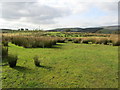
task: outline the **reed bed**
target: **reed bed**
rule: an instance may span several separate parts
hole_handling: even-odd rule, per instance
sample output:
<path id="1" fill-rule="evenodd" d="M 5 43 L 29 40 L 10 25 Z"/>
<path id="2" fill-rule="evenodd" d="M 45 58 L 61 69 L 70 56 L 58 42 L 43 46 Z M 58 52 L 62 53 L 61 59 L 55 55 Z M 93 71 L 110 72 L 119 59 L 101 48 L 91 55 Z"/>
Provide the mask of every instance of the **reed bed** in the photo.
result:
<path id="1" fill-rule="evenodd" d="M 92 38 L 94 37 L 90 37 L 76 38 L 71 38 L 72 42 L 75 43 L 80 43 L 91 44 L 89 43 L 94 44 L 102 44 L 107 45 L 120 46 L 120 42 L 119 35 L 112 35 L 109 37 L 96 37 Z"/>
<path id="2" fill-rule="evenodd" d="M 36 47 L 44 48 L 48 48 L 53 47 L 51 46 L 56 44 L 56 39 L 49 37 L 40 37 L 26 36 L 14 36 L 13 38 L 12 36 L 11 42 L 16 45 L 25 47 L 26 48 L 38 48 Z"/>
<path id="3" fill-rule="evenodd" d="M 89 33 L 77 32 L 63 32 L 63 35 L 64 33 L 66 37 L 68 36 L 72 36 L 75 37 L 73 36 L 80 37 L 110 37 L 111 34 L 103 34 L 93 33 Z"/>
<path id="4" fill-rule="evenodd" d="M 112 34 L 108 37 L 58 37 L 42 36 L 33 36 L 35 35 L 25 36 L 21 35 L 20 37 L 20 35 L 10 36 L 4 36 L 3 42 L 4 44 L 5 45 L 7 46 L 8 43 L 5 42 L 5 43 L 4 42 L 4 41 L 8 41 L 8 42 L 10 41 L 14 44 L 19 45 L 17 46 L 22 46 L 26 48 L 34 48 L 38 47 L 43 48 L 49 48 L 56 44 L 57 43 L 64 43 L 70 41 L 72 41 L 74 43 L 78 43 L 93 44 L 102 44 L 107 45 L 120 46 L 120 41 L 119 37 L 120 35 L 116 34 Z"/>

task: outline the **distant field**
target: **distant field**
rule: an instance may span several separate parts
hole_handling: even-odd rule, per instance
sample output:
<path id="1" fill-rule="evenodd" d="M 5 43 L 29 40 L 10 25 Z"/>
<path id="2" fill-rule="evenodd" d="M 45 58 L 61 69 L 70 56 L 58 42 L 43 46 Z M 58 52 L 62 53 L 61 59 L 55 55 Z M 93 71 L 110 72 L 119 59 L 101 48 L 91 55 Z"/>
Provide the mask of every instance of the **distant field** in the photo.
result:
<path id="1" fill-rule="evenodd" d="M 11 68 L 8 66 L 3 66 L 2 69 L 3 70 L 2 77 L 2 87 L 5 88 L 117 88 L 118 86 L 118 47 L 116 46 L 103 45 L 87 44 L 77 44 L 69 42 L 67 43 L 56 43 L 58 44 L 51 48 L 26 48 L 20 47 L 10 43 L 9 46 L 9 53 L 17 54 L 18 56 L 18 62 L 16 67 L 15 68 Z M 42 67 L 36 67 L 33 62 L 33 57 L 37 54 L 40 58 Z"/>

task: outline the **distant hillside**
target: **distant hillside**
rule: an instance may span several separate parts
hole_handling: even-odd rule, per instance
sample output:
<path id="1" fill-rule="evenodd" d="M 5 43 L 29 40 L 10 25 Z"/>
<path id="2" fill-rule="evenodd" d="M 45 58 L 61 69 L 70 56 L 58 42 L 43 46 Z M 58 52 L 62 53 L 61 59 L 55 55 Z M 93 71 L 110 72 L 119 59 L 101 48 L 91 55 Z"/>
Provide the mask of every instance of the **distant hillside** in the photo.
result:
<path id="1" fill-rule="evenodd" d="M 120 26 L 101 26 L 103 27 L 98 27 L 84 28 L 59 28 L 50 30 L 46 30 L 46 31 L 51 32 L 81 32 L 94 33 L 102 33 L 107 34 L 116 33 L 120 33 L 120 30 L 117 29 L 120 28 Z M 22 32 L 27 31 L 34 31 L 32 30 L 19 30 L 5 29 L 0 29 L 1 32 L 2 30 L 2 33 L 17 32 L 22 31 Z M 38 30 L 36 31 L 40 31 L 42 30 Z"/>
<path id="2" fill-rule="evenodd" d="M 104 27 L 99 27 L 85 28 L 60 28 L 51 30 L 47 30 L 47 31 L 58 32 L 82 32 L 95 33 L 104 33 L 109 34 L 114 33 L 118 33 L 118 26 L 102 26 Z M 119 27 L 120 27 L 120 26 L 119 25 Z"/>
<path id="3" fill-rule="evenodd" d="M 2 33 L 7 33 L 12 31 L 12 29 L 0 29 L 1 32 L 2 30 Z"/>

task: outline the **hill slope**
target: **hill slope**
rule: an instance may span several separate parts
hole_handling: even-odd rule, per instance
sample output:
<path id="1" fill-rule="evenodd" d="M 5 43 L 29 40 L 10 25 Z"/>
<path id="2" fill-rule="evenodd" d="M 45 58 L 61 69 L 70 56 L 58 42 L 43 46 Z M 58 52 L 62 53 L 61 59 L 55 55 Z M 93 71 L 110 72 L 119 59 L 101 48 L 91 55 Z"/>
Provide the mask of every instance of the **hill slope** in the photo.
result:
<path id="1" fill-rule="evenodd" d="M 105 34 L 109 33 L 107 34 L 112 33 L 117 33 L 118 31 L 118 27 L 120 26 L 102 26 L 104 27 L 99 27 L 85 28 L 59 28 L 51 30 L 46 30 L 49 31 L 62 32 L 60 31 L 64 32 L 82 32 L 95 33 L 107 33 Z"/>

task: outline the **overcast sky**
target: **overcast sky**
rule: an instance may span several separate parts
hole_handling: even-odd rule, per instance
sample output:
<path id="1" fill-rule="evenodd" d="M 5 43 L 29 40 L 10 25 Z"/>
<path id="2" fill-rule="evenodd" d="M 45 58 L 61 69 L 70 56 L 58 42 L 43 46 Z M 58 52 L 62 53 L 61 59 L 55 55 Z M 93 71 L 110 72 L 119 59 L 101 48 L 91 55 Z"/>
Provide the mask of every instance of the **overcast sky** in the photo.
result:
<path id="1" fill-rule="evenodd" d="M 0 7 L 0 14 L 1 12 L 0 19 L 0 28 L 9 28 L 13 29 L 24 28 L 33 29 L 40 28 L 46 30 L 44 29 L 49 29 L 67 27 L 93 27 L 102 26 L 117 25 L 118 23 L 118 1 L 120 0 L 35 0 L 27 2 L 23 2 L 26 0 L 14 0 L 14 2 L 10 2 L 10 0 L 1 0 Z"/>

